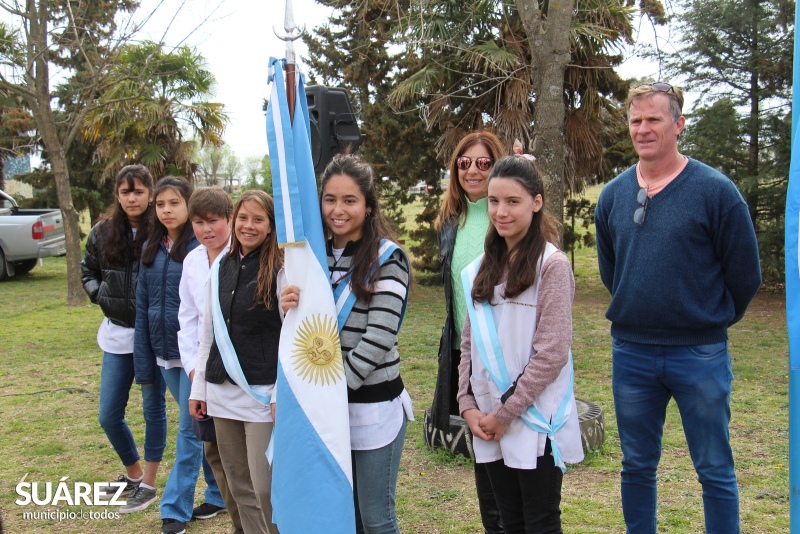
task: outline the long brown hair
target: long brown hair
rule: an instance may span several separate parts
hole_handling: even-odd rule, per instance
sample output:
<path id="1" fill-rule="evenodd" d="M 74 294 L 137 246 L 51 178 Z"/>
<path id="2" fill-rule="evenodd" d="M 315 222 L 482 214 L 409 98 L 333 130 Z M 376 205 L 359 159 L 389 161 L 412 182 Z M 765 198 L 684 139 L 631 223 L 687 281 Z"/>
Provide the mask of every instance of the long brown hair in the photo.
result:
<path id="1" fill-rule="evenodd" d="M 338 154 L 328 165 L 323 172 L 320 193 L 320 202 L 324 194 L 327 183 L 334 175 L 344 175 L 353 180 L 366 200 L 366 207 L 369 213 L 364 222 L 360 244 L 353 256 L 349 272 L 351 276 L 351 288 L 357 299 L 369 302 L 373 294 L 372 287 L 372 277 L 377 275 L 377 265 L 379 258 L 380 243 L 382 239 L 388 239 L 396 243 L 394 232 L 390 223 L 381 212 L 377 191 L 374 182 L 374 172 L 370 165 L 357 156 L 349 154 Z M 325 231 L 326 238 L 330 239 L 334 236 L 326 224 Z"/>
<path id="2" fill-rule="evenodd" d="M 261 246 L 259 257 L 259 266 L 256 295 L 254 295 L 254 305 L 262 304 L 268 309 L 272 309 L 277 300 L 274 294 L 275 290 L 273 284 L 283 263 L 283 252 L 278 246 L 277 242 L 274 203 L 272 197 L 262 190 L 249 190 L 242 193 L 234 208 L 232 217 L 234 228 L 231 239 L 231 247 L 228 254 L 228 258 L 238 258 L 241 253 L 241 244 L 236 236 L 235 227 L 238 214 L 244 202 L 249 201 L 255 201 L 265 211 L 270 224 L 271 232 Z"/>
<path id="3" fill-rule="evenodd" d="M 156 203 L 158 195 L 170 188 L 179 194 L 187 205 L 187 214 L 189 201 L 194 187 L 183 177 L 167 176 L 160 179 L 156 184 L 153 198 Z M 153 227 L 152 232 L 142 253 L 142 264 L 149 266 L 154 262 L 159 247 L 164 237 L 168 233 L 166 228 L 157 217 L 153 217 Z M 186 248 L 194 234 L 192 226 L 188 219 L 184 224 L 178 238 L 173 244 L 168 256 L 174 261 L 182 263 L 187 253 Z"/>
<path id="4" fill-rule="evenodd" d="M 517 182 L 534 198 L 542 194 L 543 207 L 534 214 L 526 235 L 509 251 L 505 239 L 499 235 L 495 227 L 491 224 L 486 236 L 484 257 L 474 282 L 472 292 L 472 299 L 477 302 L 491 302 L 494 292 L 494 288 L 502 282 L 504 276 L 507 277 L 503 298 L 514 298 L 536 283 L 538 272 L 538 265 L 548 241 L 557 243 L 559 235 L 551 217 L 544 209 L 544 188 L 540 175 L 533 162 L 521 156 L 507 156 L 496 162 L 489 176 L 489 182 L 495 178 L 511 179 Z"/>
<path id="5" fill-rule="evenodd" d="M 105 244 L 101 252 L 105 257 L 108 264 L 121 266 L 133 261 L 139 261 L 144 243 L 148 238 L 153 224 L 154 209 L 151 202 L 141 218 L 131 247 L 129 240 L 132 230 L 127 215 L 121 205 L 118 197 L 120 188 L 125 184 L 132 191 L 135 187 L 135 181 L 138 180 L 147 190 L 149 195 L 153 195 L 153 179 L 147 168 L 142 165 L 129 165 L 122 168 L 117 174 L 115 182 L 115 202 L 103 220 L 102 230 L 105 238 Z"/>
<path id="6" fill-rule="evenodd" d="M 486 131 L 468 133 L 457 145 L 452 155 L 449 165 L 450 178 L 445 198 L 435 223 L 435 228 L 438 233 L 445 224 L 454 219 L 465 221 L 469 205 L 465 199 L 466 194 L 458 178 L 457 158 L 461 156 L 471 147 L 477 144 L 483 145 L 489 153 L 491 158 L 497 161 L 506 154 L 500 139 L 493 133 Z"/>

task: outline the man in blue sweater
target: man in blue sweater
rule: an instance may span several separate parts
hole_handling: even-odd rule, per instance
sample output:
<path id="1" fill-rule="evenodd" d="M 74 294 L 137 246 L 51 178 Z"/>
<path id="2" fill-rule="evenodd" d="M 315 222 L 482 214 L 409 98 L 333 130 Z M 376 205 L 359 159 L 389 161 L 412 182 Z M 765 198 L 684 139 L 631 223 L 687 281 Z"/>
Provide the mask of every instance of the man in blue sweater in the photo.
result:
<path id="1" fill-rule="evenodd" d="M 729 436 L 731 382 L 733 378 L 730 354 L 727 345 L 727 328 L 741 319 L 762 282 L 756 237 L 746 203 L 731 180 L 713 168 L 679 153 L 677 140 L 684 127 L 682 90 L 660 82 L 632 88 L 626 103 L 630 135 L 640 161 L 607 184 L 598 201 L 595 218 L 600 275 L 612 298 L 606 316 L 611 322 L 614 400 L 622 453 L 621 491 L 623 512 L 629 534 L 656 534 L 656 477 L 667 404 L 674 397 L 680 411 L 688 446 L 703 492 L 706 532 L 732 534 L 740 533 L 738 488 Z"/>

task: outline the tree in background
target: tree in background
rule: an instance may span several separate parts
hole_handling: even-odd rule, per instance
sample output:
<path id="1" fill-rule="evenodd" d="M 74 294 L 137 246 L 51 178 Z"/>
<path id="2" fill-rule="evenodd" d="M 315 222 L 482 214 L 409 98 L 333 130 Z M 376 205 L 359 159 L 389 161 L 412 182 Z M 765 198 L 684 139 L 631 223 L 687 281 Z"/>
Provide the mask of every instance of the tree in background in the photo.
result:
<path id="1" fill-rule="evenodd" d="M 52 169 L 58 202 L 62 212 L 66 237 L 68 278 L 67 301 L 70 305 L 82 304 L 87 299 L 80 280 L 81 245 L 77 211 L 72 198 L 67 155 L 79 133 L 86 115 L 95 107 L 101 105 L 97 100 L 109 81 L 112 61 L 120 47 L 133 34 L 127 27 L 119 25 L 125 14 L 133 11 L 139 4 L 133 0 L 94 0 L 90 3 L 65 0 L 43 1 L 28 0 L 23 3 L 0 3 L 5 19 L 0 25 L 0 74 L 0 88 L 23 99 L 33 116 L 37 131 L 47 152 Z M 57 120 L 54 106 L 51 68 L 61 70 L 66 78 L 74 83 L 73 88 L 80 94 L 83 105 L 67 111 Z"/>
<path id="2" fill-rule="evenodd" d="M 30 133 L 35 127 L 32 116 L 29 110 L 25 108 L 23 100 L 19 97 L 12 95 L 0 88 L 0 190 L 5 190 L 5 162 L 7 157 L 12 157 L 24 153 L 30 153 L 35 146 L 35 140 Z M 4 38 L 1 34 L 0 39 Z"/>
<path id="3" fill-rule="evenodd" d="M 322 4 L 334 8 L 333 16 L 328 23 L 313 30 L 313 34 L 303 37 L 310 51 L 307 63 L 311 68 L 311 84 L 318 80 L 324 84 L 346 87 L 366 139 L 359 149 L 359 155 L 372 164 L 378 180 L 377 184 L 385 211 L 401 232 L 403 219 L 401 205 L 410 201 L 408 187 L 420 181 L 427 181 L 440 193 L 439 181 L 443 164 L 435 158 L 434 147 L 437 131 L 428 131 L 417 114 L 399 111 L 389 103 L 389 94 L 408 72 L 418 69 L 423 58 L 405 52 L 397 38 L 402 15 L 407 8 L 394 0 L 322 0 Z M 427 217 L 434 205 L 438 206 L 438 195 L 430 195 L 423 217 Z"/>
<path id="4" fill-rule="evenodd" d="M 205 66 L 204 58 L 186 45 L 166 52 L 163 45 L 147 41 L 140 44 L 126 46 L 121 49 L 110 73 L 109 86 L 99 98 L 100 105 L 88 113 L 83 133 L 88 141 L 96 143 L 95 159 L 102 164 L 104 177 L 113 176 L 122 166 L 132 163 L 140 163 L 148 167 L 156 179 L 167 174 L 185 176 L 192 182 L 196 166 L 193 160 L 196 142 L 201 146 L 222 146 L 222 134 L 228 121 L 223 104 L 209 101 L 215 84 L 215 77 Z M 186 138 L 184 132 L 188 132 L 194 138 Z M 142 86 L 142 78 L 149 82 Z"/>
<path id="5" fill-rule="evenodd" d="M 622 46 L 632 42 L 631 9 L 625 2 L 614 0 L 593 0 L 579 3 L 573 14 L 569 3 L 560 2 L 540 3 L 522 0 L 512 4 L 470 0 L 455 1 L 427 0 L 408 16 L 408 41 L 427 61 L 391 94 L 396 104 L 422 107 L 427 124 L 436 123 L 445 131 L 437 146 L 444 153 L 449 153 L 466 132 L 488 125 L 502 138 L 510 152 L 512 142 L 518 138 L 537 156 L 546 181 L 548 202 L 552 212 L 561 218 L 565 188 L 573 193 L 580 192 L 587 181 L 607 179 L 613 173 L 603 160 L 604 149 L 616 140 L 614 136 L 624 122 L 618 103 L 627 93 L 627 84 L 612 69 L 622 61 Z"/>
<path id="6" fill-rule="evenodd" d="M 272 185 L 271 166 L 269 156 L 267 155 L 262 157 L 252 156 L 245 159 L 244 165 L 247 177 L 243 185 L 243 189 L 260 189 L 272 195 Z"/>
<path id="7" fill-rule="evenodd" d="M 195 144 L 195 154 L 193 159 L 197 162 L 196 176 L 198 180 L 208 186 L 219 185 L 218 183 L 222 172 L 222 167 L 225 151 L 223 146 L 207 145 L 201 148 L 199 146 L 200 144 L 198 140 Z"/>
<path id="8" fill-rule="evenodd" d="M 679 42 L 676 53 L 668 57 L 667 68 L 671 75 L 685 79 L 685 89 L 700 90 L 701 97 L 688 124 L 683 147 L 686 153 L 720 169 L 733 179 L 747 200 L 758 237 L 765 280 L 783 280 L 783 258 L 784 210 L 790 151 L 790 110 L 795 1 L 788 0 L 695 0 L 683 2 L 678 16 Z"/>
<path id="9" fill-rule="evenodd" d="M 244 168 L 240 159 L 233 151 L 228 145 L 223 147 L 224 157 L 222 163 L 222 167 L 223 173 L 227 180 L 227 186 L 224 186 L 228 193 L 232 193 L 234 190 L 234 180 L 240 185 L 242 184 L 241 175 Z"/>

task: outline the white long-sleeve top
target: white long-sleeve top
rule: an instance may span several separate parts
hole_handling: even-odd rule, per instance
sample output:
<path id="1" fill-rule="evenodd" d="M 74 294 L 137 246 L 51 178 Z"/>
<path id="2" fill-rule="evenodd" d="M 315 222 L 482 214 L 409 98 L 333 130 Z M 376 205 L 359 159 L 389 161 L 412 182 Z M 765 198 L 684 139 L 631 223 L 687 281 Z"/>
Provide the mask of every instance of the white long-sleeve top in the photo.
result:
<path id="1" fill-rule="evenodd" d="M 195 369 L 206 298 L 210 268 L 207 247 L 202 244 L 188 253 L 183 263 L 183 271 L 179 287 L 180 303 L 178 316 L 180 327 L 178 334 L 178 343 L 183 367 L 188 376 Z M 227 245 L 220 254 L 224 254 L 228 252 L 230 245 L 230 239 Z"/>

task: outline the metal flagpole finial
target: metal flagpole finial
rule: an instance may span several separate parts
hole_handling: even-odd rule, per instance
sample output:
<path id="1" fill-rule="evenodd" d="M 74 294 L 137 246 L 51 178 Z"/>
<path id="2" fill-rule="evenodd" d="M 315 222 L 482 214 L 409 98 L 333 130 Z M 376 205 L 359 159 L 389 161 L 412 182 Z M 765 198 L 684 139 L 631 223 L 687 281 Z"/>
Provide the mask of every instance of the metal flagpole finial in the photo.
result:
<path id="1" fill-rule="evenodd" d="M 284 41 L 290 42 L 298 39 L 304 30 L 304 26 L 298 28 L 294 20 L 293 11 L 291 0 L 286 0 L 284 24 L 284 29 L 286 33 L 279 32 L 277 28 L 273 27 L 273 31 L 278 38 Z"/>

